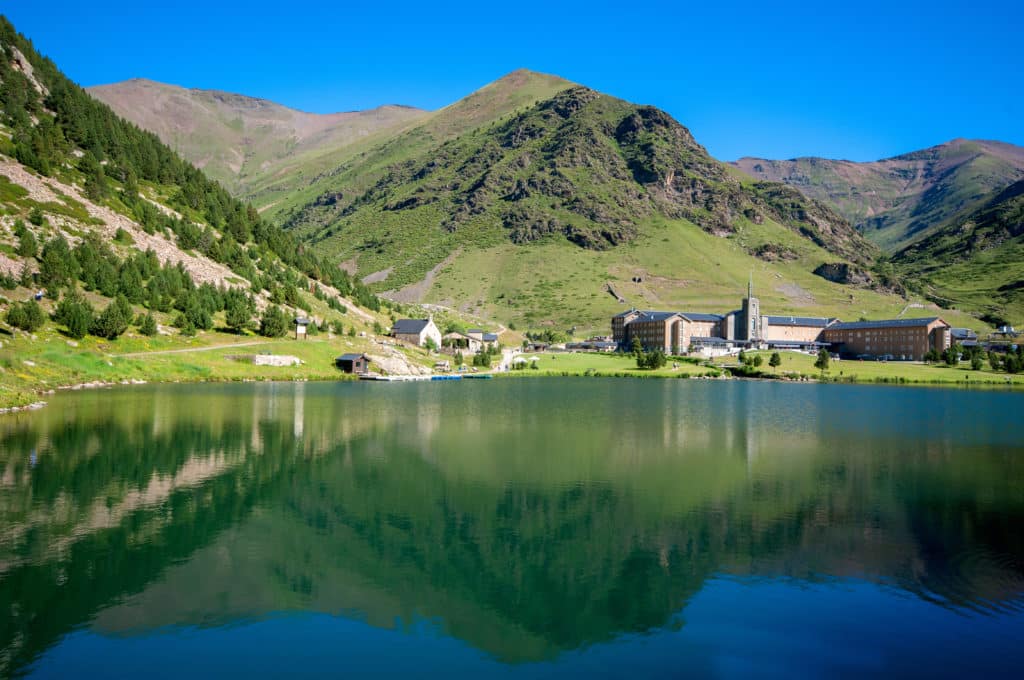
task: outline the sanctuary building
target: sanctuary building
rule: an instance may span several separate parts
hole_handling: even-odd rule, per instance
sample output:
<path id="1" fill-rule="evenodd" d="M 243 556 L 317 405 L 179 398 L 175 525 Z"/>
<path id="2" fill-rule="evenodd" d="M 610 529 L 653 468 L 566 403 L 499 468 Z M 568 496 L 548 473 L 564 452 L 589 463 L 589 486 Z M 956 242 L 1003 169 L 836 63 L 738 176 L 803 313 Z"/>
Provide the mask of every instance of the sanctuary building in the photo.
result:
<path id="1" fill-rule="evenodd" d="M 901 319 L 844 323 L 835 318 L 762 315 L 759 299 L 754 296 L 751 282 L 740 309 L 722 315 L 691 312 L 626 310 L 612 317 L 611 323 L 613 340 L 621 350 L 629 350 L 635 338 L 646 351 L 660 350 L 668 354 L 681 354 L 691 352 L 724 352 L 734 348 L 815 350 L 826 348 L 846 356 L 884 357 L 895 360 L 921 360 L 929 350 L 942 351 L 950 346 L 950 326 L 938 317 L 922 319 Z"/>

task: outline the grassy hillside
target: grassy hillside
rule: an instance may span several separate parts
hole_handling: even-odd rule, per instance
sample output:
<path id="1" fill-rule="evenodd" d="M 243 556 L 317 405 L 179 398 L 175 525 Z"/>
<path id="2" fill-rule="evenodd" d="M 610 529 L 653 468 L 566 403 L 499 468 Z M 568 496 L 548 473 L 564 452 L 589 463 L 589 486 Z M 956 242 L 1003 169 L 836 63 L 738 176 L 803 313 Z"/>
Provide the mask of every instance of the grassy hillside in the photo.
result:
<path id="1" fill-rule="evenodd" d="M 351 200 L 353 196 L 367 189 L 379 180 L 391 166 L 421 155 L 441 144 L 483 126 L 492 124 L 570 87 L 572 83 L 558 77 L 520 69 L 508 74 L 450 105 L 398 128 L 383 130 L 342 149 L 311 151 L 290 172 L 279 172 L 254 182 L 248 196 L 267 217 L 280 223 L 293 221 L 298 213 L 312 201 L 329 205 Z"/>
<path id="2" fill-rule="evenodd" d="M 189 89 L 142 79 L 88 88 L 90 94 L 108 105 L 119 115 L 152 132 L 181 155 L 237 195 L 244 195 L 260 180 L 295 172 L 311 153 L 319 155 L 339 150 L 379 131 L 420 119 L 428 113 L 412 107 L 389 105 L 369 110 L 326 114 L 313 114 L 295 110 L 266 100 L 212 90 Z"/>
<path id="3" fill-rule="evenodd" d="M 986 315 L 995 323 L 1007 322 L 1021 325 L 1024 320 L 1024 181 L 1019 181 L 1005 189 L 992 193 L 980 208 L 964 212 L 939 231 L 899 252 L 894 259 L 896 267 L 933 299 L 944 304 Z"/>
<path id="4" fill-rule="evenodd" d="M 635 306 L 683 306 L 726 311 L 734 308 L 752 270 L 765 298 L 778 311 L 807 311 L 857 317 L 879 313 L 898 314 L 908 302 L 894 295 L 831 283 L 811 273 L 826 262 L 850 262 L 863 271 L 876 252 L 838 214 L 783 185 L 750 180 L 711 158 L 684 127 L 656 108 L 638 106 L 576 86 L 505 118 L 429 148 L 422 139 L 399 136 L 375 151 L 369 165 L 352 162 L 331 179 L 336 193 L 315 197 L 289 218 L 290 229 L 394 299 L 444 304 L 522 325 L 572 325 L 603 330 L 609 315 L 624 305 L 608 292 L 607 283 Z"/>
<path id="5" fill-rule="evenodd" d="M 1024 177 L 1024 148 L 999 142 L 957 139 L 938 146 L 880 161 L 865 163 L 809 157 L 789 160 L 741 159 L 733 164 L 755 178 L 783 182 L 798 189 L 806 195 L 834 206 L 868 238 L 886 250 L 893 252 L 942 228 L 963 211 L 980 205 L 990 193 Z"/>
<path id="6" fill-rule="evenodd" d="M 172 152 L 154 136 L 126 122 L 67 79 L 0 16 L 0 320 L 0 402 L 3 406 L 34 400 L 38 391 L 83 381 L 100 380 L 272 376 L 281 372 L 217 364 L 212 354 L 190 362 L 173 353 L 151 364 L 114 361 L 119 354 L 138 346 L 161 350 L 240 342 L 273 344 L 290 331 L 293 315 L 311 316 L 324 330 L 315 365 L 295 373 L 308 378 L 334 374 L 331 353 L 353 346 L 395 363 L 390 371 L 416 370 L 416 364 L 430 362 L 425 352 L 378 346 L 373 339 L 396 313 L 343 271 L 315 255 Z"/>

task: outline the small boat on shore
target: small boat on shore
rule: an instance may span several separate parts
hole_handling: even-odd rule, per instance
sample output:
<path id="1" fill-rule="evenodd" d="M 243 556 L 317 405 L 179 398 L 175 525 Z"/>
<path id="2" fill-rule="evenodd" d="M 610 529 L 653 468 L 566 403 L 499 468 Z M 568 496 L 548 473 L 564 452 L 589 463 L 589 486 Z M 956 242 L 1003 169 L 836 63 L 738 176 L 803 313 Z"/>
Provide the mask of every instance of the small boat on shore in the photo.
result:
<path id="1" fill-rule="evenodd" d="M 462 377 L 469 379 L 479 379 L 488 380 L 493 378 L 493 375 L 489 374 L 469 374 Z"/>
<path id="2" fill-rule="evenodd" d="M 430 378 L 433 381 L 445 381 L 460 380 L 464 377 L 461 375 L 435 375 Z"/>

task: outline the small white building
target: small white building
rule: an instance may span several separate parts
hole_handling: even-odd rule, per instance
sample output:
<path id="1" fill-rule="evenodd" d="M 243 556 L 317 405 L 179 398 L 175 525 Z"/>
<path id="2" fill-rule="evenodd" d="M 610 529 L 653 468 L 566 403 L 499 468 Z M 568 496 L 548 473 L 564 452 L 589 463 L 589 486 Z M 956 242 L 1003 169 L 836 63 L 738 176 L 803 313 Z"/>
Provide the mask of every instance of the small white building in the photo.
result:
<path id="1" fill-rule="evenodd" d="M 392 335 L 398 340 L 419 346 L 425 346 L 428 338 L 433 340 L 436 347 L 440 348 L 442 343 L 441 333 L 430 317 L 426 319 L 401 319 L 396 321 L 392 329 Z"/>

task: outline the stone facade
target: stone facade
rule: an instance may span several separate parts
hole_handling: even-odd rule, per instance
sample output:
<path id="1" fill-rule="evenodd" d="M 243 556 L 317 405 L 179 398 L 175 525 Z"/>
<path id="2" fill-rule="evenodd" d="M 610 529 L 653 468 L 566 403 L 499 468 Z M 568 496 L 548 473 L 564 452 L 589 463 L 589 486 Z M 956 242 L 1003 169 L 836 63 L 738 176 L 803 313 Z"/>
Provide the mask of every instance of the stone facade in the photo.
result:
<path id="1" fill-rule="evenodd" d="M 939 317 L 855 322 L 834 324 L 823 331 L 823 338 L 844 356 L 868 355 L 872 357 L 889 356 L 896 360 L 908 360 L 921 361 L 930 350 L 941 352 L 948 348 L 951 342 L 951 327 Z"/>

